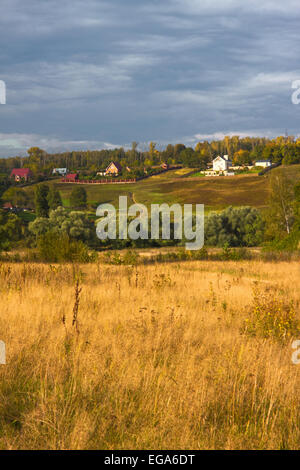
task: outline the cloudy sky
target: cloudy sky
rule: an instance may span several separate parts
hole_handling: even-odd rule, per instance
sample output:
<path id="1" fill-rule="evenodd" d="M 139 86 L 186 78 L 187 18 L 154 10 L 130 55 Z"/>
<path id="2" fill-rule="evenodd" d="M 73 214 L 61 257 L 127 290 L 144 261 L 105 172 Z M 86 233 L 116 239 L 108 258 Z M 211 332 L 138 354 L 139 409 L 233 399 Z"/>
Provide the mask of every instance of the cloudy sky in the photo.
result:
<path id="1" fill-rule="evenodd" d="M 136 140 L 143 145 L 152 140 L 162 144 L 180 142 L 193 146 L 198 140 L 219 137 L 227 134 L 276 136 L 288 132 L 295 135 L 300 133 L 300 106 L 291 104 L 292 81 L 300 78 L 300 28 L 300 0 L 160 0 L 5 0 L 1 0 L 0 21 L 0 79 L 5 81 L 7 89 L 7 105 L 0 105 L 0 156 L 23 154 L 29 146 L 36 145 L 50 151 L 125 146 Z"/>

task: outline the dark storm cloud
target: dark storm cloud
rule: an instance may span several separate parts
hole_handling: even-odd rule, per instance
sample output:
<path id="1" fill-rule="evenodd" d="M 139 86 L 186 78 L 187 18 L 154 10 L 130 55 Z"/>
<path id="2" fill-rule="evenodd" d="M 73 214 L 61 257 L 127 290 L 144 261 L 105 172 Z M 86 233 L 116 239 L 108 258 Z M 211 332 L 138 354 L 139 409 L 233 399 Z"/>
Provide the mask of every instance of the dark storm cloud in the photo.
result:
<path id="1" fill-rule="evenodd" d="M 112 0 L 108 2 L 92 0 L 78 1 L 2 0 L 0 20 L 0 78 L 7 83 L 7 105 L 0 105 L 0 155 L 12 155 L 22 152 L 31 145 L 38 145 L 49 150 L 77 148 L 95 148 L 128 144 L 133 140 L 144 142 L 153 140 L 164 143 L 182 141 L 191 145 L 201 138 L 221 137 L 225 133 L 233 133 L 270 136 L 283 133 L 287 129 L 296 135 L 299 131 L 300 108 L 291 104 L 291 82 L 300 77 L 299 50 L 300 35 L 299 30 L 300 5 L 297 1 L 219 0 L 170 0 L 158 1 Z"/>

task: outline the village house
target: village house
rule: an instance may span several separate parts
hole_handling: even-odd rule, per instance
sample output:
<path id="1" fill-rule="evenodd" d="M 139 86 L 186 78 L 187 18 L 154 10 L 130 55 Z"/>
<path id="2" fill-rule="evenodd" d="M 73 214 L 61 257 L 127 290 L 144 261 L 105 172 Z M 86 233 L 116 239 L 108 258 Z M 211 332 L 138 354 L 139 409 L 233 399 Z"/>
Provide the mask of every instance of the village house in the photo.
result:
<path id="1" fill-rule="evenodd" d="M 219 156 L 214 159 L 213 162 L 213 171 L 217 171 L 222 172 L 227 171 L 232 165 L 232 163 L 228 155 L 224 155 L 223 157 Z"/>
<path id="2" fill-rule="evenodd" d="M 255 162 L 255 166 L 266 168 L 272 166 L 271 161 L 267 160 L 260 160 Z"/>
<path id="3" fill-rule="evenodd" d="M 23 180 L 27 182 L 28 181 L 33 177 L 31 170 L 28 168 L 16 168 L 14 169 L 13 169 L 10 175 L 11 178 L 15 178 L 13 179 L 17 182 L 19 182 Z"/>
<path id="4" fill-rule="evenodd" d="M 105 172 L 105 176 L 118 176 L 122 171 L 122 166 L 117 162 L 111 162 L 108 167 L 107 167 Z"/>
<path id="5" fill-rule="evenodd" d="M 57 174 L 61 176 L 65 176 L 68 172 L 68 169 L 66 168 L 54 168 L 52 172 L 53 175 Z"/>
<path id="6" fill-rule="evenodd" d="M 3 209 L 4 210 L 11 211 L 15 208 L 14 207 L 11 202 L 5 202 L 2 207 Z"/>
<path id="7" fill-rule="evenodd" d="M 105 176 L 106 170 L 107 169 L 103 169 L 99 170 L 96 174 L 98 176 Z"/>
<path id="8" fill-rule="evenodd" d="M 77 182 L 79 178 L 79 174 L 77 173 L 72 173 L 71 175 L 71 173 L 66 175 L 66 181 L 69 182 Z"/>
<path id="9" fill-rule="evenodd" d="M 224 155 L 223 157 L 219 156 L 214 159 L 213 162 L 208 163 L 207 166 L 207 170 L 202 171 L 200 172 L 206 176 L 233 176 L 236 174 L 231 170 L 233 170 L 232 163 L 232 161 L 230 160 L 228 155 Z"/>

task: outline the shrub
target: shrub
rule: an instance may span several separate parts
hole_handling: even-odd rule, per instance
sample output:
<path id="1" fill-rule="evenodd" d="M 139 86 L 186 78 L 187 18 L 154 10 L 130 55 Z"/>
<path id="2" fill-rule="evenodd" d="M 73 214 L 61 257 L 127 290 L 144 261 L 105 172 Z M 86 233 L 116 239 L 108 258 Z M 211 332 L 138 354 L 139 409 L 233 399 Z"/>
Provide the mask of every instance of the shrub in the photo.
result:
<path id="1" fill-rule="evenodd" d="M 22 238 L 22 223 L 20 219 L 15 214 L 11 214 L 4 211 L 0 209 L 0 250 L 7 250 L 11 247 L 11 242 L 16 242 Z"/>
<path id="2" fill-rule="evenodd" d="M 65 233 L 61 234 L 53 231 L 49 231 L 38 239 L 38 254 L 41 261 L 50 262 L 58 262 L 69 261 L 82 262 L 84 263 L 94 261 L 96 257 L 95 253 L 90 254 L 87 246 L 81 241 L 71 240 L 69 236 Z"/>
<path id="3" fill-rule="evenodd" d="M 223 246 L 226 244 L 231 247 L 254 246 L 259 246 L 263 238 L 264 224 L 262 219 L 258 210 L 250 207 L 244 207 L 236 208 L 230 207 L 220 213 L 213 212 L 205 219 L 205 239 L 207 244 L 213 246 Z"/>
<path id="4" fill-rule="evenodd" d="M 225 243 L 221 253 L 214 256 L 215 259 L 219 259 L 223 261 L 236 261 L 252 259 L 252 256 L 251 252 L 244 247 L 237 248 L 233 249 L 229 247 L 228 243 Z"/>
<path id="5" fill-rule="evenodd" d="M 138 265 L 139 255 L 136 251 L 128 250 L 128 252 L 127 250 L 123 256 L 122 256 L 117 252 L 113 253 L 109 252 L 105 253 L 103 259 L 105 263 L 113 265 Z"/>
<path id="6" fill-rule="evenodd" d="M 264 247 L 264 251 L 294 251 L 298 249 L 300 240 L 300 234 L 298 230 L 294 230 L 289 234 L 282 238 L 276 238 L 273 240 L 265 243 Z"/>
<path id="7" fill-rule="evenodd" d="M 283 299 L 274 296 L 274 290 L 264 290 L 263 292 L 259 290 L 258 286 L 255 286 L 254 291 L 253 304 L 251 308 L 249 317 L 245 321 L 243 327 L 243 332 L 251 336 L 260 336 L 264 338 L 273 338 L 282 341 L 300 334 L 300 325 L 296 315 L 295 309 L 292 301 L 288 302 Z"/>

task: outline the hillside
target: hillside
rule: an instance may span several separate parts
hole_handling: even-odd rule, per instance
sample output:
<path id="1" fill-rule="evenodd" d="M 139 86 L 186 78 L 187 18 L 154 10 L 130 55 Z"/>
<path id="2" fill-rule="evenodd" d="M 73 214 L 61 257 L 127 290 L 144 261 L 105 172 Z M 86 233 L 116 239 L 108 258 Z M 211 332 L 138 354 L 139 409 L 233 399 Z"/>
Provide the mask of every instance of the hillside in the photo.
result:
<path id="1" fill-rule="evenodd" d="M 268 186 L 269 175 L 261 177 L 253 174 L 245 175 L 237 175 L 233 177 L 187 177 L 188 169 L 182 169 L 168 172 L 139 181 L 134 184 L 98 185 L 84 185 L 87 192 L 89 204 L 95 206 L 101 203 L 110 203 L 118 205 L 118 195 L 127 195 L 131 202 L 136 201 L 148 206 L 152 203 L 176 203 L 205 204 L 207 210 L 220 210 L 229 206 L 250 206 L 264 209 L 267 205 L 269 191 Z M 64 205 L 68 207 L 71 191 L 75 185 L 62 183 L 58 180 L 53 183 L 60 191 Z M 294 185 L 300 178 L 300 164 L 291 166 L 281 167 Z"/>
<path id="2" fill-rule="evenodd" d="M 87 192 L 89 204 L 97 205 L 105 202 L 117 204 L 119 195 L 128 195 L 132 201 L 133 194 L 135 200 L 148 206 L 152 203 L 190 203 L 194 204 L 198 203 L 202 203 L 206 205 L 208 209 L 221 209 L 230 205 L 236 206 L 247 205 L 258 207 L 265 207 L 268 195 L 267 178 L 262 178 L 251 175 L 231 177 L 203 178 L 187 178 L 177 175 L 176 172 L 169 172 L 163 175 L 156 176 L 138 182 L 134 184 L 106 185 L 98 185 L 92 186 L 88 184 L 84 186 Z M 61 193 L 64 204 L 68 207 L 70 195 L 73 186 L 58 182 L 55 184 Z"/>

